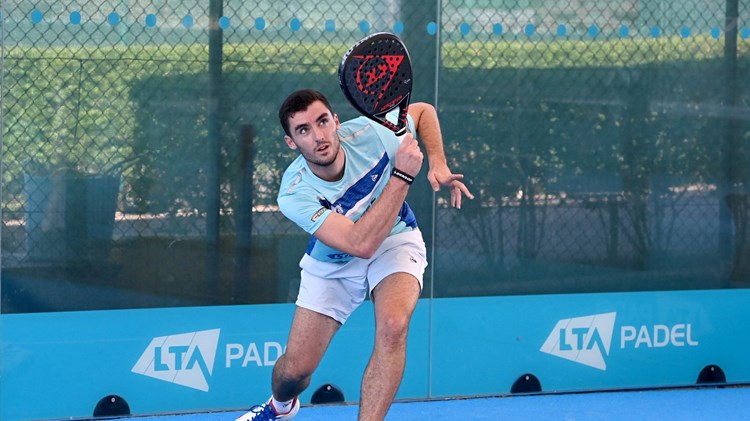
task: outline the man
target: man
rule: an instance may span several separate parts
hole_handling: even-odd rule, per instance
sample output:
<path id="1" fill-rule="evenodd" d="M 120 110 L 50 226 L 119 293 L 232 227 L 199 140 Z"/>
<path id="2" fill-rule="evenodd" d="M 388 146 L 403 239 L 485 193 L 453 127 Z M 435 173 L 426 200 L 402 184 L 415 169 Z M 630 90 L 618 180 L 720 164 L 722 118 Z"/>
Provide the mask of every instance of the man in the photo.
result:
<path id="1" fill-rule="evenodd" d="M 376 325 L 375 346 L 362 380 L 359 420 L 383 420 L 402 380 L 406 357 L 406 341 L 410 320 L 422 289 L 422 278 L 426 263 L 425 246 L 414 215 L 405 200 L 410 184 L 421 168 L 423 155 L 415 138 L 409 133 L 401 141 L 389 130 L 363 117 L 341 124 L 325 96 L 317 91 L 305 89 L 292 93 L 279 108 L 279 120 L 285 132 L 285 143 L 301 155 L 285 170 L 277 200 L 283 214 L 313 236 L 301 261 L 301 284 L 286 350 L 274 366 L 272 378 L 272 397 L 264 404 L 256 406 L 237 420 L 289 420 L 298 412 L 300 404 L 297 398 L 307 387 L 333 336 L 369 293 L 374 305 Z M 451 173 L 445 160 L 439 123 L 433 106 L 416 102 L 409 109 L 411 128 L 421 136 L 429 161 L 428 180 L 436 192 L 441 185 L 451 188 L 451 204 L 460 209 L 462 196 L 473 197 L 461 180 L 464 176 Z"/>

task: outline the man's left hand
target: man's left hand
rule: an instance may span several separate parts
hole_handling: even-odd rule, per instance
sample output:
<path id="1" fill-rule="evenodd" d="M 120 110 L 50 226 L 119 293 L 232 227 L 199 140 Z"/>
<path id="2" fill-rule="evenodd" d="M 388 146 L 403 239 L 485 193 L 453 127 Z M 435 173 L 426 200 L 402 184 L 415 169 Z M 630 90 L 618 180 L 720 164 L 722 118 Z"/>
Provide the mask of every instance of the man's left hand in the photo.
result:
<path id="1" fill-rule="evenodd" d="M 442 165 L 435 168 L 430 168 L 428 175 L 428 180 L 435 192 L 439 191 L 440 187 L 443 186 L 450 188 L 451 198 L 451 206 L 460 209 L 463 195 L 472 200 L 474 197 L 462 181 L 463 177 L 463 174 L 453 174 L 447 166 L 448 165 Z"/>

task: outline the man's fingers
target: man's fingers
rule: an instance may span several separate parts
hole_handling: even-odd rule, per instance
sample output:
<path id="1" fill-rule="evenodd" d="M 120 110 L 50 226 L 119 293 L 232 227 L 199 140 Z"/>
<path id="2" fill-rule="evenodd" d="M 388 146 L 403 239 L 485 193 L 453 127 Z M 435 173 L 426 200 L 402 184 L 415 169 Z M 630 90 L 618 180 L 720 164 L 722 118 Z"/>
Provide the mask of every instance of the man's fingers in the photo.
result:
<path id="1" fill-rule="evenodd" d="M 450 174 L 447 178 L 440 180 L 436 180 L 435 182 L 431 182 L 434 191 L 439 191 L 440 185 L 446 186 L 452 188 L 456 182 L 464 177 L 463 174 Z"/>
<path id="2" fill-rule="evenodd" d="M 473 199 L 474 197 L 463 183 L 456 181 L 451 189 L 451 205 L 459 210 L 461 208 L 462 200 L 462 196 L 465 195 L 468 199 Z"/>
<path id="3" fill-rule="evenodd" d="M 461 194 L 460 190 L 456 187 L 451 188 L 451 206 L 455 208 L 460 209 L 461 207 Z"/>
<path id="4" fill-rule="evenodd" d="M 474 199 L 474 197 L 473 195 L 468 189 L 465 185 L 464 183 L 458 182 L 457 181 L 458 188 L 464 195 L 470 199 Z"/>
<path id="5" fill-rule="evenodd" d="M 451 174 L 448 180 L 442 184 L 449 185 L 450 185 L 455 181 L 463 179 L 464 175 L 462 174 Z"/>

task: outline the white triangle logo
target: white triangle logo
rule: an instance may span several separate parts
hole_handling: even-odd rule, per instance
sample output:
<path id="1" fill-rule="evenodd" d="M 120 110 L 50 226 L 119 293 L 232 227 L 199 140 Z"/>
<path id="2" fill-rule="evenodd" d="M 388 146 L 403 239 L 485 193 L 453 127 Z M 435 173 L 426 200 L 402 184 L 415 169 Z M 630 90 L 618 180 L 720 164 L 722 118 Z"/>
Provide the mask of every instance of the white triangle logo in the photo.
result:
<path id="1" fill-rule="evenodd" d="M 606 363 L 604 357 L 609 355 L 610 346 L 616 317 L 616 312 L 559 320 L 540 349 L 540 351 L 588 366 L 602 370 L 606 370 Z"/>
<path id="2" fill-rule="evenodd" d="M 151 342 L 133 367 L 132 372 L 203 391 L 209 391 L 208 378 L 212 374 L 219 337 L 220 329 L 208 330 L 153 338 Z"/>

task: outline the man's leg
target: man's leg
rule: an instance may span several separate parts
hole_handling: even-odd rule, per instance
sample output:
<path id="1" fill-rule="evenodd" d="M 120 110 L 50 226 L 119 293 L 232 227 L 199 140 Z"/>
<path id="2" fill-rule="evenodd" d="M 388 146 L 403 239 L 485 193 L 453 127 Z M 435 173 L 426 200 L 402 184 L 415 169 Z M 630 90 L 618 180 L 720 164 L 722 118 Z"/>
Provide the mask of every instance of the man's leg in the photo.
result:
<path id="1" fill-rule="evenodd" d="M 274 366 L 272 378 L 272 390 L 274 398 L 281 402 L 291 400 L 299 395 L 308 387 L 313 373 L 319 364 L 329 345 L 332 338 L 340 327 L 340 323 L 329 317 L 301 307 L 297 307 L 292 324 L 285 353 L 278 359 Z"/>
<path id="2" fill-rule="evenodd" d="M 372 298 L 374 303 L 376 324 L 376 335 L 373 353 L 366 369 L 362 382 L 359 421 L 381 421 L 385 416 L 394 398 L 402 379 L 406 357 L 406 342 L 410 320 L 417 303 L 421 290 L 419 283 L 412 275 L 405 273 L 394 273 L 383 279 L 373 291 Z"/>

